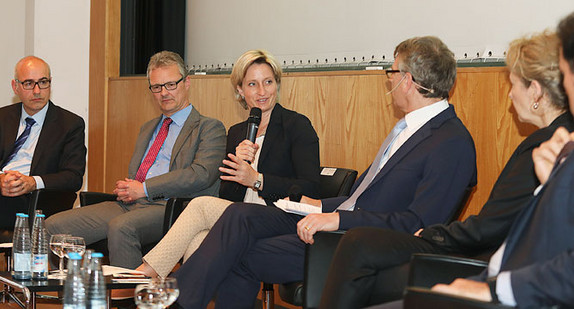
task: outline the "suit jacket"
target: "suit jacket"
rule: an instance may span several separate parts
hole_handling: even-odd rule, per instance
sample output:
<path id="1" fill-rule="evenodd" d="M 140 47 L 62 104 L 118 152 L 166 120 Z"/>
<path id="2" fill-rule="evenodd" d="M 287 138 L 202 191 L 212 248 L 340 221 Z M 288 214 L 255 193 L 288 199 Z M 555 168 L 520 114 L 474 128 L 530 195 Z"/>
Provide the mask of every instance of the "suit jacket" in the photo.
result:
<path id="1" fill-rule="evenodd" d="M 80 117 L 55 105 L 49 100 L 45 119 L 39 136 L 30 167 L 30 176 L 40 176 L 44 182 L 45 188 L 69 191 L 76 191 L 81 188 L 86 165 L 85 128 L 84 120 Z M 22 102 L 0 108 L 0 166 L 6 160 L 12 151 L 17 136 L 22 107 Z M 16 197 L 5 197 L 0 195 L 0 206 L 3 210 L 0 220 L 0 229 L 12 229 L 14 225 L 14 215 L 19 212 L 28 212 L 29 194 Z"/>
<path id="2" fill-rule="evenodd" d="M 555 130 L 561 126 L 570 131 L 574 131 L 574 121 L 570 113 L 566 112 L 554 120 L 548 127 L 540 129 L 528 136 L 516 149 L 508 161 L 497 180 L 487 201 L 478 215 L 469 217 L 464 222 L 456 221 L 446 225 L 433 225 L 423 230 L 420 237 L 452 253 L 462 253 L 472 255 L 486 251 L 490 252 L 499 247 L 502 243 L 519 212 L 527 205 L 535 189 L 540 184 L 535 174 L 532 158 L 532 150 L 551 137 Z"/>
<path id="3" fill-rule="evenodd" d="M 86 163 L 86 149 L 84 141 L 85 135 L 85 124 L 82 118 L 70 112 L 55 105 L 49 101 L 45 120 L 36 146 L 31 164 L 30 176 L 41 176 L 46 188 L 74 191 L 81 189 Z M 12 150 L 17 136 L 22 107 L 22 102 L 0 108 L 0 165 L 7 159 Z"/>
<path id="4" fill-rule="evenodd" d="M 549 179 L 539 194 L 533 198 L 520 214 L 513 225 L 506 240 L 506 245 L 501 264 L 501 271 L 511 271 L 511 283 L 515 299 L 519 307 L 532 307 L 539 308 L 543 306 L 559 305 L 570 308 L 574 303 L 574 238 L 571 234 L 574 230 L 574 178 L 574 155 L 570 155 L 558 168 Z"/>
<path id="5" fill-rule="evenodd" d="M 150 200 L 161 200 L 172 197 L 187 197 L 191 198 L 203 195 L 217 195 L 219 187 L 219 173 L 218 169 L 224 156 L 225 144 L 225 128 L 220 121 L 200 115 L 196 108 L 193 108 L 174 144 L 171 156 L 169 172 L 158 176 L 146 179 L 145 182 L 148 194 Z M 138 137 L 133 155 L 128 168 L 129 178 L 134 179 L 155 129 L 161 119 L 161 116 L 147 122 L 142 126 Z"/>
<path id="6" fill-rule="evenodd" d="M 290 187 L 297 184 L 304 195 L 317 198 L 319 189 L 320 174 L 319 151 L 319 139 L 309 119 L 305 116 L 284 108 L 280 104 L 276 104 L 272 112 L 260 154 L 257 170 L 264 175 L 264 181 L 263 190 L 259 191 L 259 195 L 266 200 L 268 205 L 277 200 L 288 196 Z M 235 182 L 222 181 L 219 194 L 221 198 L 237 202 L 243 201 L 247 187 Z M 235 148 L 245 139 L 247 131 L 247 120 L 231 127 L 228 134 L 226 152 L 235 154 Z"/>
<path id="7" fill-rule="evenodd" d="M 388 228 L 411 233 L 425 226 L 446 221 L 457 208 L 466 188 L 476 184 L 476 156 L 473 140 L 466 128 L 456 116 L 453 106 L 451 104 L 448 108 L 430 120 L 405 142 L 390 158 L 368 187 L 357 200 L 354 211 L 340 211 L 340 229 L 347 229 L 358 226 L 370 226 Z M 335 210 L 347 197 L 339 197 L 323 200 L 323 213 Z M 365 171 L 355 183 L 350 194 L 354 192 L 365 176 Z"/>

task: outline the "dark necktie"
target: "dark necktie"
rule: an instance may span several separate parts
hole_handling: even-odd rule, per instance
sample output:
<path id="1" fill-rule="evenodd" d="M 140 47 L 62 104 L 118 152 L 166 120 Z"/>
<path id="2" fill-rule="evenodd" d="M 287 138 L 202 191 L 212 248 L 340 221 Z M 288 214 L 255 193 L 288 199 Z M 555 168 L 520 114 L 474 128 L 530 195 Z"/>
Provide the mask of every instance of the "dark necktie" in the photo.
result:
<path id="1" fill-rule="evenodd" d="M 144 182 L 147 174 L 149 170 L 155 161 L 158 154 L 168 134 L 169 130 L 169 126 L 173 120 L 170 118 L 165 118 L 159 132 L 156 137 L 146 156 L 142 162 L 136 174 L 135 180 L 140 182 Z"/>
<path id="2" fill-rule="evenodd" d="M 16 140 L 12 151 L 0 168 L 0 169 L 5 167 L 16 155 L 28 138 L 30 134 L 31 130 L 31 127 L 36 123 L 34 119 L 30 117 L 28 117 L 24 120 L 26 121 L 26 126 L 24 130 L 21 134 Z"/>

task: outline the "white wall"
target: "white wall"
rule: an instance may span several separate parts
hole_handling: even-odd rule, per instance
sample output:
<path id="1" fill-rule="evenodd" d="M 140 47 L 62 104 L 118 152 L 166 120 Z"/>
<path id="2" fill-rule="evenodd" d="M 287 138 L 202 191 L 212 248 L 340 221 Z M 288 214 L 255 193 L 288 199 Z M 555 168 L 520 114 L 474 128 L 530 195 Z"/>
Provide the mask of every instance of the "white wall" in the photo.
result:
<path id="1" fill-rule="evenodd" d="M 19 59 L 27 55 L 34 55 L 42 58 L 51 65 L 53 81 L 52 90 L 52 100 L 55 104 L 72 111 L 87 120 L 88 113 L 89 73 L 89 50 L 90 0 L 28 0 L 24 1 L 2 0 L 0 14 L 3 25 L 0 35 L 0 41 L 4 42 L 3 55 L 0 60 L 0 107 L 17 101 L 10 86 L 10 82 L 13 77 L 14 66 Z"/>
<path id="2" fill-rule="evenodd" d="M 480 1 L 460 0 L 302 0 L 277 1 L 259 0 L 228 1 L 215 0 L 188 0 L 186 59 L 190 65 L 230 64 L 246 50 L 257 48 L 267 49 L 282 62 L 301 61 L 315 63 L 318 58 L 323 64 L 326 57 L 331 64 L 336 56 L 341 63 L 343 57 L 360 59 L 364 57 L 370 60 L 373 54 L 378 61 L 385 55 L 387 60 L 392 59 L 393 48 L 401 41 L 413 36 L 434 35 L 440 37 L 460 59 L 467 53 L 468 57 L 475 57 L 477 52 L 483 55 L 486 50 L 492 50 L 495 56 L 501 56 L 511 40 L 528 33 L 556 27 L 558 20 L 574 10 L 574 2 L 570 0 L 484 0 Z"/>
<path id="3" fill-rule="evenodd" d="M 88 126 L 89 86 L 89 51 L 90 19 L 90 0 L 0 0 L 0 19 L 2 23 L 0 34 L 0 40 L 3 44 L 0 60 L 0 107 L 19 101 L 11 89 L 10 82 L 13 78 L 14 66 L 19 59 L 28 55 L 34 55 L 44 59 L 51 66 L 53 82 L 51 99 L 54 103 L 83 117 Z"/>

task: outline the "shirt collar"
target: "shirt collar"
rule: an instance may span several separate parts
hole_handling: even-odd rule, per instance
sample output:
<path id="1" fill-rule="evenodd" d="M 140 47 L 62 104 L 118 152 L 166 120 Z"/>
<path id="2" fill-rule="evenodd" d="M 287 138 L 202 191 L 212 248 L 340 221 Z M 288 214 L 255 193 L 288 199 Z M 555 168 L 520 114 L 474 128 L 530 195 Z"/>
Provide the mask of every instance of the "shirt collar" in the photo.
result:
<path id="1" fill-rule="evenodd" d="M 181 127 L 185 122 L 189 116 L 193 108 L 191 104 L 190 104 L 185 108 L 183 109 L 178 111 L 171 116 L 172 122 Z M 163 120 L 163 119 L 168 118 L 164 115 L 162 115 L 162 118 L 160 122 L 160 124 Z"/>
<path id="2" fill-rule="evenodd" d="M 425 123 L 449 107 L 449 102 L 445 99 L 440 101 L 439 101 L 430 105 L 420 108 L 405 115 L 405 119 L 408 128 L 412 128 L 419 127 L 420 125 Z"/>
<path id="3" fill-rule="evenodd" d="M 36 123 L 37 124 L 41 126 L 42 126 L 45 119 L 50 102 L 48 100 L 48 103 L 39 111 L 32 116 L 29 115 L 25 110 L 23 105 L 22 104 L 22 109 L 20 122 L 24 124 L 25 124 L 25 119 L 29 117 L 34 119 Z"/>

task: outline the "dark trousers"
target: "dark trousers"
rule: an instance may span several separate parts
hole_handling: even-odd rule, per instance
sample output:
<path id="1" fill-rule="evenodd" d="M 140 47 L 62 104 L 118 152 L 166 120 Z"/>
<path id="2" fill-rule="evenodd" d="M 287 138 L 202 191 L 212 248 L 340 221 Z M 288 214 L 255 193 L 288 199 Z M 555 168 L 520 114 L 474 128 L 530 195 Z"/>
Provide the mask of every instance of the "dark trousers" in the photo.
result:
<path id="1" fill-rule="evenodd" d="M 213 227 L 198 249 L 173 276 L 177 278 L 180 291 L 178 304 L 185 308 L 204 308 L 216 293 L 216 308 L 252 308 L 261 282 L 278 283 L 303 280 L 304 244 L 296 235 L 296 224 L 303 217 L 286 213 L 277 208 L 245 203 L 236 203 L 229 206 Z"/>
<path id="2" fill-rule="evenodd" d="M 370 305 L 383 303 L 402 298 L 402 294 L 407 282 L 408 270 L 408 264 L 413 253 L 432 253 L 445 254 L 444 250 L 418 237 L 402 232 L 387 229 L 363 227 L 350 229 L 340 240 L 330 267 L 321 299 L 321 308 L 362 308 Z"/>

